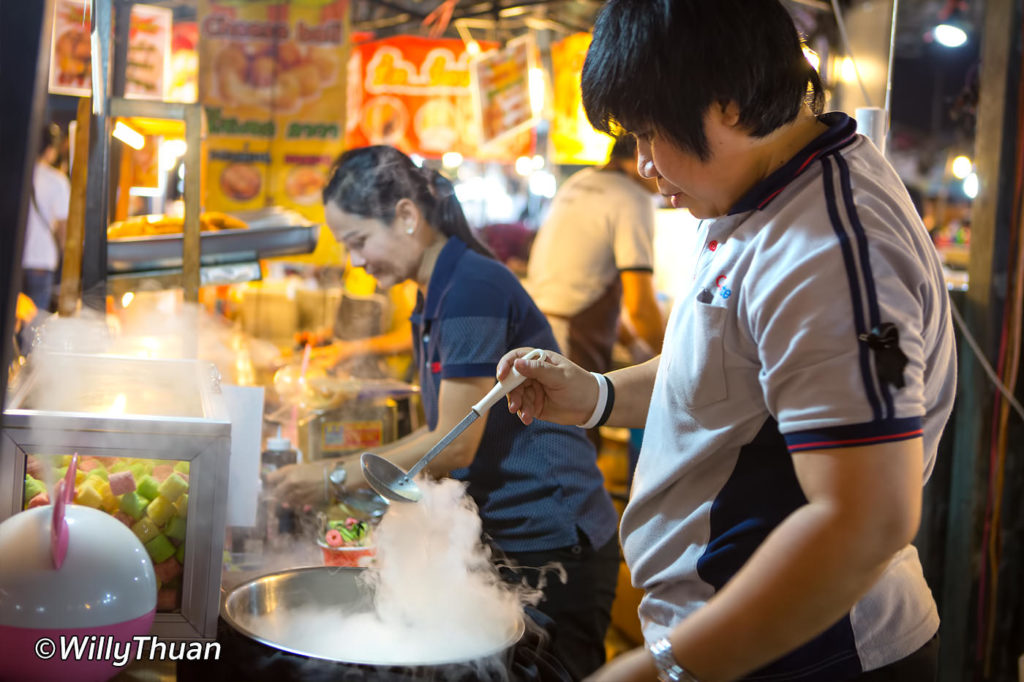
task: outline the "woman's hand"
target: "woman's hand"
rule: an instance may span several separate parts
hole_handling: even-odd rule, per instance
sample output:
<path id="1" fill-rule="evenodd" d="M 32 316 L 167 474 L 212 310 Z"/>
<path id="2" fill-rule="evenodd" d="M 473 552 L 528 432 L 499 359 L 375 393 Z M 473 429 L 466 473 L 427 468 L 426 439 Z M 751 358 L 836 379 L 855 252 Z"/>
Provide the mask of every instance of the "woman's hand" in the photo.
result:
<path id="1" fill-rule="evenodd" d="M 329 502 L 333 490 L 327 482 L 327 476 L 340 460 L 332 459 L 310 463 L 287 465 L 267 474 L 266 481 L 271 488 L 268 495 L 298 508 L 308 504 L 313 505 Z M 344 488 L 349 490 L 367 486 L 360 467 L 358 458 L 350 458 L 345 462 L 346 474 Z"/>
<path id="2" fill-rule="evenodd" d="M 517 413 L 524 424 L 530 424 L 534 418 L 561 424 L 572 425 L 584 423 L 590 418 L 598 399 L 598 384 L 592 375 L 562 356 L 551 351 L 545 351 L 543 358 L 532 360 L 521 359 L 533 349 L 529 348 L 520 348 L 509 352 L 498 362 L 497 377 L 499 381 L 508 375 L 513 365 L 527 380 L 508 394 L 509 411 Z"/>
<path id="3" fill-rule="evenodd" d="M 585 682 L 655 682 L 657 678 L 657 670 L 651 655 L 645 648 L 641 647 L 624 653 L 614 658 L 585 679 Z"/>

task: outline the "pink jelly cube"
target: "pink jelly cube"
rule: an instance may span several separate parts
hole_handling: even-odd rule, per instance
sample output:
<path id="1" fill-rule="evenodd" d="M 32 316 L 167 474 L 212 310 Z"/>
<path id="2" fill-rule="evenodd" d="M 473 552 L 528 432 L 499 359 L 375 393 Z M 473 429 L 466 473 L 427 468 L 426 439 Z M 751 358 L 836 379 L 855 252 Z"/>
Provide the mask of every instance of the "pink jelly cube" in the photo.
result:
<path id="1" fill-rule="evenodd" d="M 157 578 L 163 583 L 168 583 L 182 573 L 182 566 L 175 558 L 171 557 L 162 562 L 154 564 L 154 572 Z"/>
<path id="2" fill-rule="evenodd" d="M 33 508 L 41 506 L 45 506 L 49 504 L 48 494 L 44 491 L 37 494 L 30 500 L 28 504 L 28 508 Z"/>
<path id="3" fill-rule="evenodd" d="M 111 492 L 115 495 L 119 495 L 130 492 L 136 489 L 136 484 L 132 472 L 128 470 L 109 474 L 109 484 Z"/>
<path id="4" fill-rule="evenodd" d="M 154 466 L 152 474 L 153 478 L 161 482 L 167 478 L 174 470 L 173 465 L 167 464 L 159 464 Z"/>
<path id="5" fill-rule="evenodd" d="M 123 523 L 130 528 L 135 524 L 135 520 L 129 515 L 121 511 L 117 511 L 112 514 L 112 516 Z"/>

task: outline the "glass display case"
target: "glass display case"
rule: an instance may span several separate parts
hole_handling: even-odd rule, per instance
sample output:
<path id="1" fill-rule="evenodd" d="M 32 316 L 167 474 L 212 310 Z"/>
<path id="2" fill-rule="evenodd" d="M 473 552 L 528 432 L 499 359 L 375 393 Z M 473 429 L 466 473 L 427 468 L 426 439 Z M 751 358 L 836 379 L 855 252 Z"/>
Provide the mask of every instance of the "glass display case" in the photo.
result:
<path id="1" fill-rule="evenodd" d="M 54 482 L 62 475 L 73 452 L 80 455 L 74 502 L 103 510 L 129 526 L 150 553 L 158 583 L 158 605 L 152 635 L 169 639 L 213 638 L 216 634 L 225 524 L 231 425 L 220 391 L 219 377 L 212 365 L 193 360 L 162 360 L 49 353 L 34 355 L 11 387 L 0 440 L 0 521 L 29 506 L 48 504 Z"/>

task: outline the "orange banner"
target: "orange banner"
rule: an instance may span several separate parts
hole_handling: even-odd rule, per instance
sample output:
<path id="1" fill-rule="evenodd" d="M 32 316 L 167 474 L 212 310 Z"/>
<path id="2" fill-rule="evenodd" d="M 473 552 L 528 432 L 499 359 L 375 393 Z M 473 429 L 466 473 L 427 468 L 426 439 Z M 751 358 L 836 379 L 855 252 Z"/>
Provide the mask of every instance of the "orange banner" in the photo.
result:
<path id="1" fill-rule="evenodd" d="M 447 152 L 457 152 L 468 158 L 482 158 L 478 148 L 479 130 L 470 83 L 470 56 L 461 40 L 398 36 L 353 47 L 348 69 L 349 78 L 347 143 L 350 148 L 376 144 L 388 144 L 398 147 L 407 153 L 436 158 Z M 501 149 L 489 150 L 488 158 L 514 159 L 532 150 L 532 134 L 527 132 L 514 137 Z M 486 50 L 497 45 L 482 45 Z"/>

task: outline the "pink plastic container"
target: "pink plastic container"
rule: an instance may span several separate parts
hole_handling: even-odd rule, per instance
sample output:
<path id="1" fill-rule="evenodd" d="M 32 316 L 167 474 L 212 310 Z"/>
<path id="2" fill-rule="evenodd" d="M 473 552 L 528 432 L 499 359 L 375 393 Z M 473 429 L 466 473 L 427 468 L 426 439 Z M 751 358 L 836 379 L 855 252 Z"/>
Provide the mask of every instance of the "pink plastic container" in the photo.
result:
<path id="1" fill-rule="evenodd" d="M 371 546 L 341 547 L 331 547 L 321 540 L 316 543 L 321 549 L 323 556 L 323 565 L 341 567 L 368 567 L 375 557 L 375 547 Z"/>

